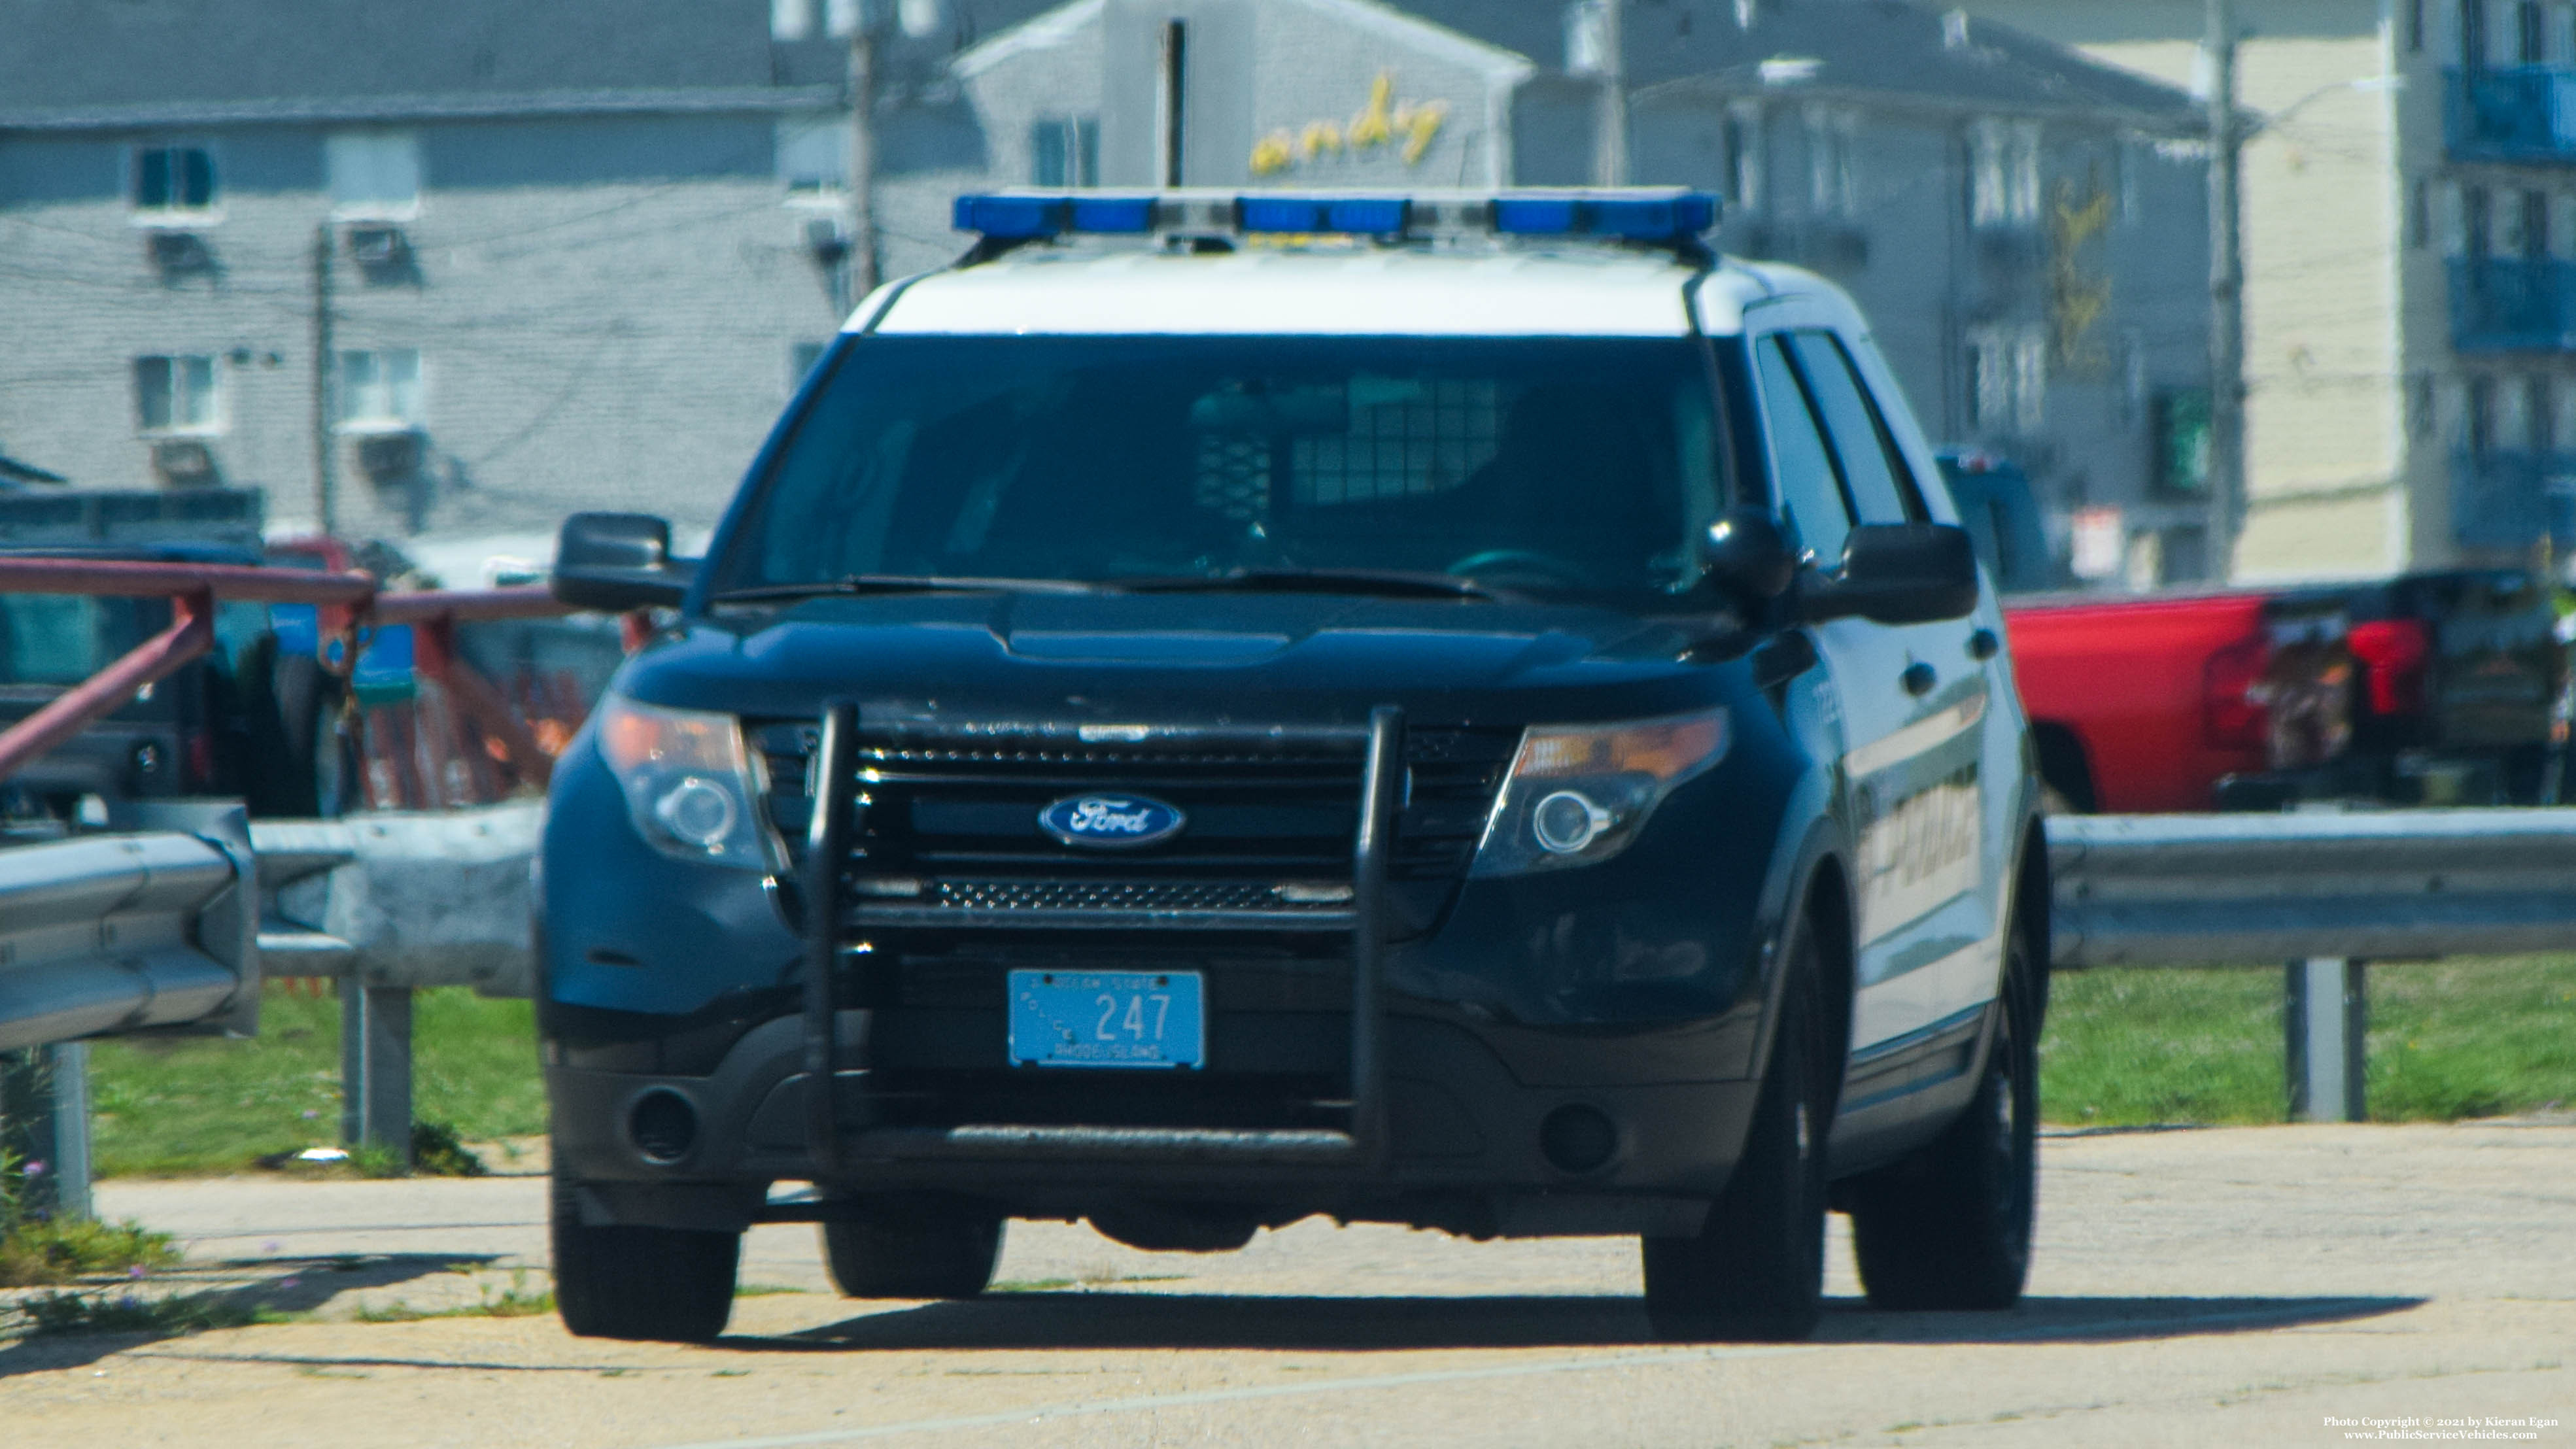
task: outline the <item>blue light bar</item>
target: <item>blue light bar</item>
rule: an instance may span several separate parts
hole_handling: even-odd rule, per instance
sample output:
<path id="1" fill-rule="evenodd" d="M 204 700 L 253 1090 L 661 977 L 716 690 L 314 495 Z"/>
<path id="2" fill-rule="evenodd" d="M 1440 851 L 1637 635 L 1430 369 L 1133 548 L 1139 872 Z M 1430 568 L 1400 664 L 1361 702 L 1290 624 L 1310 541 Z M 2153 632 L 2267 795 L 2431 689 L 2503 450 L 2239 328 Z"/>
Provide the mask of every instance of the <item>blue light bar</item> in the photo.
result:
<path id="1" fill-rule="evenodd" d="M 1435 191 L 1411 196 L 1362 193 L 1230 192 L 1210 189 L 1136 193 L 1011 191 L 960 196 L 954 203 L 954 226 L 999 242 L 1042 241 L 1073 234 L 1148 236 L 1165 230 L 1180 235 L 1223 233 L 1427 240 L 1476 232 L 1523 237 L 1585 238 L 1688 247 L 1717 222 L 1718 202 L 1709 193 L 1660 189 L 1484 193 Z"/>
<path id="2" fill-rule="evenodd" d="M 1246 194 L 1237 199 L 1236 227 L 1247 233 L 1401 235 L 1407 228 L 1409 201 L 1401 197 L 1302 197 L 1290 195 Z"/>
<path id="3" fill-rule="evenodd" d="M 1071 229 L 1078 232 L 1113 234 L 1142 234 L 1152 232 L 1155 221 L 1155 202 L 1150 196 L 1076 196 L 1070 201 Z"/>
<path id="4" fill-rule="evenodd" d="M 1012 240 L 1052 237 L 1064 231 L 1068 222 L 1066 197 L 1003 195 L 964 195 L 954 202 L 953 225 L 956 230 L 979 233 L 988 238 Z"/>
<path id="5" fill-rule="evenodd" d="M 1600 236 L 1642 241 L 1675 241 L 1699 235 L 1716 223 L 1715 196 L 1698 191 L 1665 195 L 1580 197 L 1518 196 L 1497 197 L 1493 211 L 1493 229 L 1502 234 L 1541 236 Z"/>

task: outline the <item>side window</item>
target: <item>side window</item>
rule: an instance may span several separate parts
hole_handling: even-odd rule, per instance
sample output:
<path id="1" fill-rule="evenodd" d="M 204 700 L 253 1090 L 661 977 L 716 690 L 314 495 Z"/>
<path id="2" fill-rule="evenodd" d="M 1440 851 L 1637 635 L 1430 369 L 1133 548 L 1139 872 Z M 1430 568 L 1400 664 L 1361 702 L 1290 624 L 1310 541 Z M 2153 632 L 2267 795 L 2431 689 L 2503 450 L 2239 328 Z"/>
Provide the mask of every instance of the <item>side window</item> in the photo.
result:
<path id="1" fill-rule="evenodd" d="M 1803 373 L 1825 422 L 1860 521 L 1875 524 L 1920 521 L 1928 517 L 1912 478 L 1840 342 L 1824 331 L 1801 331 L 1792 340 Z"/>
<path id="2" fill-rule="evenodd" d="M 1840 561 L 1852 520 L 1825 443 L 1778 335 L 1760 339 L 1755 353 L 1764 409 L 1771 441 L 1771 466 L 1774 494 L 1788 514 L 1804 547 L 1812 551 L 1820 566 L 1831 568 Z"/>

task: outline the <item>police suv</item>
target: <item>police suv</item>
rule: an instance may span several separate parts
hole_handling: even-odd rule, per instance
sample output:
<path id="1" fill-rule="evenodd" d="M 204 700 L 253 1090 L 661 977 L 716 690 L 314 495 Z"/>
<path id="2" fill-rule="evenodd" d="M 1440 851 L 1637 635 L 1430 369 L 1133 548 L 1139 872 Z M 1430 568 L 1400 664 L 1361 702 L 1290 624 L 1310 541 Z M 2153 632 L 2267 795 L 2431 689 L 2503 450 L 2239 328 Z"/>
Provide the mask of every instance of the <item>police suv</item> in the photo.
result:
<path id="1" fill-rule="evenodd" d="M 1140 1249 L 1224 1250 L 1310 1214 L 1473 1235 L 1636 1235 L 1652 1322 L 1674 1337 L 1801 1338 L 1817 1321 L 1826 1211 L 1852 1215 L 1862 1282 L 1882 1307 L 1999 1308 L 2019 1295 L 2032 1228 L 2036 1041 L 2045 1004 L 2047 869 L 2001 618 L 1923 438 L 1853 304 L 1810 274 L 1711 255 L 1712 199 L 1684 191 L 969 196 L 956 206 L 971 252 L 868 298 L 784 415 L 702 560 L 674 558 L 660 519 L 587 513 L 565 523 L 553 587 L 571 604 L 677 613 L 624 670 L 556 774 L 543 857 L 541 1031 L 553 1115 L 557 1302 L 576 1334 L 703 1340 L 726 1324 L 742 1231 L 758 1221 L 817 1220 L 834 1281 L 853 1298 L 963 1298 L 986 1288 L 1008 1219 L 1077 1219 Z"/>

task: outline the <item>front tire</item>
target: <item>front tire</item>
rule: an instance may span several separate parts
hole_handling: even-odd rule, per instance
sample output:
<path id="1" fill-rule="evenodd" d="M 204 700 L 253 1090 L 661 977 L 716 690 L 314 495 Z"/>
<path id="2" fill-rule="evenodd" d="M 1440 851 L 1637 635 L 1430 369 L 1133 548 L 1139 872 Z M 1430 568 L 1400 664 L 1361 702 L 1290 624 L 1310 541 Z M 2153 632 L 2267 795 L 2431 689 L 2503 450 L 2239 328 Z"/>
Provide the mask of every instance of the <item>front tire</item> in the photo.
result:
<path id="1" fill-rule="evenodd" d="M 1003 1219 L 944 1201 L 867 1200 L 818 1225 L 830 1275 L 844 1297 L 860 1299 L 970 1299 L 981 1295 L 990 1284 L 1003 1240 Z"/>
<path id="2" fill-rule="evenodd" d="M 1921 1153 L 1854 1183 L 1850 1201 L 1858 1272 L 1872 1306 L 1892 1310 L 2001 1310 L 2017 1303 L 2026 1280 L 2036 1208 L 2037 1034 L 2039 995 L 2022 930 L 2015 928 L 1992 1042 L 1976 1093 L 1959 1119 Z"/>
<path id="3" fill-rule="evenodd" d="M 588 1226 L 582 1221 L 575 1184 L 559 1178 L 553 1183 L 551 1233 L 556 1305 L 566 1329 L 576 1336 L 689 1343 L 711 1342 L 721 1334 L 729 1318 L 735 1288 L 741 1239 L 739 1234 L 636 1226 Z"/>
<path id="4" fill-rule="evenodd" d="M 1823 1015 L 1817 996 L 1819 959 L 1812 932 L 1802 932 L 1790 956 L 1773 1050 L 1743 1153 L 1699 1235 L 1691 1238 L 1646 1238 L 1642 1244 L 1646 1308 L 1656 1332 L 1665 1339 L 1776 1342 L 1800 1341 L 1811 1336 L 1820 1318 L 1826 1205 L 1825 1146 L 1831 1110 Z"/>

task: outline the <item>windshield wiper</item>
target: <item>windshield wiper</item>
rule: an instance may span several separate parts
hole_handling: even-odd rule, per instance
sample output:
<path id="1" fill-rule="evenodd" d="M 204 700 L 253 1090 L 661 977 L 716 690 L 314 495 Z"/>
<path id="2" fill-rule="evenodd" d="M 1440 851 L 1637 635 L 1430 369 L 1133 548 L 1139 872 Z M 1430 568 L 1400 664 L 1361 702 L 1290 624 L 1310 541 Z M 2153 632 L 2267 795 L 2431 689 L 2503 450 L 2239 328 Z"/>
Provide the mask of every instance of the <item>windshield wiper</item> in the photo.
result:
<path id="1" fill-rule="evenodd" d="M 935 592 L 1089 594 L 1103 591 L 1106 586 L 1082 581 L 1000 577 L 855 574 L 836 579 L 746 586 L 714 594 L 715 602 L 748 602 L 839 595 L 863 595 Z"/>
<path id="2" fill-rule="evenodd" d="M 1289 569 L 1242 569 L 1217 575 L 1122 580 L 1119 587 L 1132 592 L 1180 592 L 1217 591 L 1347 593 L 1494 601 L 1503 597 L 1497 591 L 1456 576 L 1426 572 L 1348 568 Z"/>

